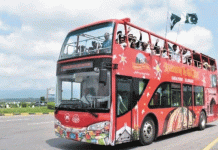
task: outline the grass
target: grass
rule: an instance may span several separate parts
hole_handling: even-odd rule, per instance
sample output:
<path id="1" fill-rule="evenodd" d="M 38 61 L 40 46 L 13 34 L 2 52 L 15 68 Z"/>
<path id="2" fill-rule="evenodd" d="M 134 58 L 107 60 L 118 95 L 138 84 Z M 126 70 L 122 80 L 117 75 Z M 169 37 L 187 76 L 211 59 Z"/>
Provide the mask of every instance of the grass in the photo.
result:
<path id="1" fill-rule="evenodd" d="M 0 108 L 0 114 L 11 113 L 15 114 L 26 113 L 45 113 L 54 112 L 54 110 L 50 109 L 48 109 L 45 105 L 44 107 L 40 107 L 30 108 L 29 107 L 25 108 Z"/>

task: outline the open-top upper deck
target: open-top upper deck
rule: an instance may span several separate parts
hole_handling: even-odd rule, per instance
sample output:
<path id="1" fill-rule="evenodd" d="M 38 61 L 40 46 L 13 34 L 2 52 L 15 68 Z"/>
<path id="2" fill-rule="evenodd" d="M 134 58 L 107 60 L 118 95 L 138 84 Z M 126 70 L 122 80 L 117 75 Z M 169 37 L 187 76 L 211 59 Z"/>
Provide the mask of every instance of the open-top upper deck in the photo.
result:
<path id="1" fill-rule="evenodd" d="M 114 47 L 117 43 L 121 44 L 121 42 L 119 43 L 121 35 L 116 34 L 120 31 L 119 25 L 124 26 L 123 33 L 124 39 L 127 47 L 135 49 L 144 51 L 153 55 L 157 55 L 171 60 L 176 59 L 177 62 L 185 64 L 212 71 L 215 71 L 217 67 L 216 64 L 216 60 L 195 50 L 193 50 L 182 45 L 167 39 L 156 34 L 152 32 L 137 26 L 131 23 L 129 18 L 122 19 L 113 19 L 100 21 L 79 27 L 71 31 L 67 36 L 62 47 L 59 59 L 59 61 L 68 59 L 99 55 L 112 55 L 113 51 L 115 51 Z M 131 31 L 128 31 L 130 26 L 133 29 L 142 33 L 143 38 L 147 36 L 148 42 L 139 38 L 135 37 L 136 42 L 139 42 L 139 47 L 132 47 L 129 39 Z M 147 49 L 143 49 L 143 44 L 147 43 Z M 174 46 L 176 46 L 176 50 L 174 52 Z M 160 40 L 159 44 L 157 41 Z"/>

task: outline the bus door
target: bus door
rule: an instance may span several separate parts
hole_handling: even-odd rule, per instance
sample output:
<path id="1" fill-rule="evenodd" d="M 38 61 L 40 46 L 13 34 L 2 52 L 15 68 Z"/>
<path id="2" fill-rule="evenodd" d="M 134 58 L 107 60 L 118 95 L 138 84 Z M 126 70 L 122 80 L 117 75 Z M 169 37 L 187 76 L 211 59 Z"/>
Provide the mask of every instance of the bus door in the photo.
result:
<path id="1" fill-rule="evenodd" d="M 193 125 L 194 118 L 192 117 L 194 117 L 193 110 L 193 101 L 192 90 L 192 86 L 190 85 L 183 85 L 183 129 L 187 129 L 192 127 Z"/>
<path id="2" fill-rule="evenodd" d="M 116 144 L 124 143 L 129 142 L 131 141 L 132 133 L 132 127 L 131 123 L 132 115 L 131 108 L 132 92 L 132 78 L 120 76 L 117 76 L 116 81 L 116 122 Z"/>

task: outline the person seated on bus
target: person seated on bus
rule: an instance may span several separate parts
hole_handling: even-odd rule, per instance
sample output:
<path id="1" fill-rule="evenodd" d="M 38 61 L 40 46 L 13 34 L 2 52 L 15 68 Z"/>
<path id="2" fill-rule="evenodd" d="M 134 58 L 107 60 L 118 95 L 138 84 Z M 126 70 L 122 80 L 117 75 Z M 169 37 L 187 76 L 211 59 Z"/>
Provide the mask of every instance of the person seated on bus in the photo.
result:
<path id="1" fill-rule="evenodd" d="M 142 33 L 143 32 L 139 31 L 140 36 L 139 39 L 136 43 L 136 49 L 140 49 L 141 44 L 142 40 Z M 135 39 L 137 40 L 136 36 Z"/>
<path id="2" fill-rule="evenodd" d="M 109 40 L 110 36 L 108 32 L 106 32 L 104 36 L 105 38 L 105 39 L 102 45 L 102 48 L 110 47 L 112 43 L 112 42 L 110 39 Z"/>
<path id="3" fill-rule="evenodd" d="M 122 31 L 118 31 L 117 33 L 117 37 L 116 42 L 118 44 L 120 44 L 120 39 L 122 35 Z"/>
<path id="4" fill-rule="evenodd" d="M 92 47 L 89 48 L 89 53 L 92 54 L 99 53 L 99 48 L 101 48 L 101 44 L 99 42 L 93 41 L 92 42 Z"/>
<path id="5" fill-rule="evenodd" d="M 93 54 L 94 51 L 97 47 L 97 42 L 96 41 L 92 41 L 92 47 L 89 47 L 89 53 L 92 54 Z"/>
<path id="6" fill-rule="evenodd" d="M 83 45 L 81 45 L 82 46 L 78 46 L 80 47 L 78 48 L 80 52 L 81 50 L 81 53 L 83 56 L 86 49 L 87 48 Z"/>
<path id="7" fill-rule="evenodd" d="M 188 63 L 188 60 L 191 56 L 191 52 L 186 49 L 181 49 L 182 53 L 182 61 L 185 65 L 186 64 Z"/>
<path id="8" fill-rule="evenodd" d="M 136 48 L 136 43 L 135 42 L 131 42 L 130 47 L 134 49 Z"/>
<path id="9" fill-rule="evenodd" d="M 81 99 L 81 100 L 83 103 L 91 105 L 92 101 L 91 96 L 92 96 L 94 95 L 91 95 L 90 90 L 90 88 L 86 88 L 84 91 L 83 95 Z"/>
<path id="10" fill-rule="evenodd" d="M 173 50 L 168 44 L 169 48 L 171 57 L 171 61 L 172 60 L 179 62 L 180 62 L 181 59 L 179 53 L 180 55 L 180 51 L 177 50 L 177 45 L 174 44 L 173 46 Z"/>
<path id="11" fill-rule="evenodd" d="M 208 63 L 209 62 L 206 62 L 203 58 L 203 67 L 206 71 L 207 70 L 211 67 Z"/>
<path id="12" fill-rule="evenodd" d="M 133 36 L 133 34 L 130 34 L 128 35 L 129 45 L 131 48 L 138 49 L 140 48 L 141 40 L 142 42 L 142 33 L 143 32 L 139 31 L 140 37 L 138 41 L 136 36 Z"/>
<path id="13" fill-rule="evenodd" d="M 160 49 L 162 57 L 165 58 L 169 58 L 167 54 L 167 50 L 163 48 L 161 48 L 161 51 Z"/>
<path id="14" fill-rule="evenodd" d="M 155 45 L 154 46 L 152 45 L 153 54 L 158 55 L 160 55 L 160 46 L 158 46 L 159 39 L 157 39 Z"/>
<path id="15" fill-rule="evenodd" d="M 198 68 L 202 68 L 201 62 L 200 64 L 199 62 Z"/>
<path id="16" fill-rule="evenodd" d="M 156 92 L 153 97 L 153 104 L 157 106 L 161 105 L 160 104 L 160 93 Z"/>
<path id="17" fill-rule="evenodd" d="M 125 41 L 125 36 L 123 34 L 120 38 L 120 44 L 123 49 L 127 46 L 126 42 Z"/>
<path id="18" fill-rule="evenodd" d="M 133 34 L 128 34 L 129 48 L 131 44 L 131 43 L 133 39 Z"/>
<path id="19" fill-rule="evenodd" d="M 146 52 L 148 45 L 148 43 L 144 42 L 141 43 L 142 51 Z"/>

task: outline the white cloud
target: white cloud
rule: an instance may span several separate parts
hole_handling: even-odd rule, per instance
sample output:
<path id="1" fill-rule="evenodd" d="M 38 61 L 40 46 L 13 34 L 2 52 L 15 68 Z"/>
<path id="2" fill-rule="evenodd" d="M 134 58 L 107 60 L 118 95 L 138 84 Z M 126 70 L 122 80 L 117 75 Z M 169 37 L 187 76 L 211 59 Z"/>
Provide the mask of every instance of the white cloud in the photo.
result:
<path id="1" fill-rule="evenodd" d="M 0 20 L 0 30 L 4 30 L 5 31 L 10 30 L 10 27 L 9 26 L 5 24 Z"/>
<path id="2" fill-rule="evenodd" d="M 24 77 L 32 79 L 48 79 L 51 77 L 55 77 L 56 63 L 55 61 L 49 60 L 40 60 L 42 59 L 36 60 L 27 60 L 22 58 L 17 55 L 0 54 L 0 61 L 1 65 L 0 70 L 0 75 L 3 76 L 9 76 Z"/>
<path id="3" fill-rule="evenodd" d="M 213 46 L 213 36 L 210 30 L 207 29 L 203 27 L 198 26 L 194 26 L 196 27 L 192 27 L 190 30 L 186 31 L 186 30 L 181 31 L 177 36 L 177 32 L 169 32 L 166 37 L 172 41 L 177 42 L 187 47 L 197 51 L 199 52 L 206 53 L 210 51 Z M 177 38 L 177 41 L 176 40 Z"/>
<path id="4" fill-rule="evenodd" d="M 55 79 L 56 73 L 55 75 L 56 69 L 56 61 L 46 60 L 38 59 L 40 60 L 27 60 L 22 58 L 17 55 L 14 55 L 0 54 L 0 64 L 1 62 L 0 71 L 0 75 L 1 83 L 0 87 L 6 89 L 4 90 L 11 89 L 29 89 L 27 88 L 34 89 L 44 89 L 47 87 L 51 86 L 55 86 Z"/>

